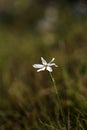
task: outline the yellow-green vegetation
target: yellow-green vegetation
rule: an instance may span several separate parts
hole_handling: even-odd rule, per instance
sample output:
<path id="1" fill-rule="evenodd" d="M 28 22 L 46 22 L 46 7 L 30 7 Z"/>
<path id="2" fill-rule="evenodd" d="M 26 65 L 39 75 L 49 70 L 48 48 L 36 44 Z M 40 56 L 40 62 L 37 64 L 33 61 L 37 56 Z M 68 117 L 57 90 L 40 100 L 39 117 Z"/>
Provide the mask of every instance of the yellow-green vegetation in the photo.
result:
<path id="1" fill-rule="evenodd" d="M 9 26 L 1 24 L 0 27 L 0 130 L 87 130 L 87 20 L 84 16 L 84 18 L 71 15 L 66 9 L 65 12 L 59 12 L 58 20 L 57 25 L 57 29 L 51 33 L 49 31 L 45 34 L 40 32 L 36 28 L 32 30 L 28 28 L 28 29 L 21 25 L 14 24 Z M 59 108 L 60 108 L 56 95 L 55 91 L 53 89 L 53 85 L 51 81 L 50 77 L 47 71 L 37 73 L 35 69 L 31 66 L 36 63 L 40 63 L 40 57 L 45 57 L 49 62 L 54 56 L 56 60 L 56 64 L 60 67 L 54 69 L 52 73 L 55 80 L 63 112 L 64 120 L 62 120 L 62 116 Z M 53 42 L 49 42 L 53 36 Z"/>

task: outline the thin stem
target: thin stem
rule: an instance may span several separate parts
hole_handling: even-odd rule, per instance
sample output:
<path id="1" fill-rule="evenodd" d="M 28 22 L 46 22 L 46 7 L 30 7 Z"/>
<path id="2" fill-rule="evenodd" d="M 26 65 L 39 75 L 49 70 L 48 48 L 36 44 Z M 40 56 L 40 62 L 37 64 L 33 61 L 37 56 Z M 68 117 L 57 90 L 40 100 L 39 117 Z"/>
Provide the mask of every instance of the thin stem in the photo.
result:
<path id="1" fill-rule="evenodd" d="M 53 76 L 51 72 L 49 73 L 53 83 L 55 90 L 56 94 L 58 94 L 58 93 L 55 81 Z"/>
<path id="2" fill-rule="evenodd" d="M 61 104 L 60 99 L 56 85 L 55 79 L 54 78 L 51 72 L 49 72 L 50 76 L 54 86 L 57 98 L 59 106 L 60 106 L 60 109 L 63 120 L 63 124 L 65 122 L 65 118 L 64 115 Z"/>

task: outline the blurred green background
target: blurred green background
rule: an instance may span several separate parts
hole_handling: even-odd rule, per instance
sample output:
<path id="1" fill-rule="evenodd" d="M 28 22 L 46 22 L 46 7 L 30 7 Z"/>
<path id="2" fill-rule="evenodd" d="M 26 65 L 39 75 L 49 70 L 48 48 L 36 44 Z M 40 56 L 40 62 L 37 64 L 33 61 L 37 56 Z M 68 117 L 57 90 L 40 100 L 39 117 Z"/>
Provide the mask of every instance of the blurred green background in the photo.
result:
<path id="1" fill-rule="evenodd" d="M 55 94 L 52 90 L 52 84 L 48 72 L 43 72 L 37 73 L 35 69 L 31 66 L 36 63 L 40 63 L 40 57 L 44 57 L 49 62 L 51 58 L 55 57 L 55 63 L 59 65 L 59 68 L 54 68 L 53 74 L 56 82 L 59 93 L 61 97 L 63 107 L 67 112 L 67 108 L 75 109 L 75 113 L 77 109 L 81 112 L 87 112 L 87 2 L 84 0 L 83 1 L 79 0 L 75 1 L 65 0 L 19 0 L 0 0 L 0 130 L 22 130 L 20 129 L 27 130 L 46 130 L 46 128 L 40 128 L 42 127 L 38 119 L 42 120 L 47 121 L 49 120 L 47 115 L 51 115 L 53 120 L 56 117 L 51 114 L 54 112 L 54 106 L 55 102 L 52 97 Z"/>

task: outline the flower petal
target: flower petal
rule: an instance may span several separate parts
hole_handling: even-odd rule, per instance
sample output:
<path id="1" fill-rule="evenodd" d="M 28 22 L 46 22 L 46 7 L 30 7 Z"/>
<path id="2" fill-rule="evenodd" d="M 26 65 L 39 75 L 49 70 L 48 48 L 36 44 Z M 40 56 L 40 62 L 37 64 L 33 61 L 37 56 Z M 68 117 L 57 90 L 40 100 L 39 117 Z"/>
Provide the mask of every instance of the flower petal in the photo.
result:
<path id="1" fill-rule="evenodd" d="M 48 66 L 53 66 L 53 64 L 56 68 L 57 67 L 59 66 L 54 63 L 49 63 Z"/>
<path id="2" fill-rule="evenodd" d="M 48 63 L 52 63 L 55 59 L 56 58 L 52 58 L 52 60 Z"/>
<path id="3" fill-rule="evenodd" d="M 41 58 L 42 64 L 45 65 L 47 64 L 46 60 L 42 57 Z"/>
<path id="4" fill-rule="evenodd" d="M 45 69 L 45 67 L 42 68 L 37 70 L 37 72 L 44 71 Z"/>
<path id="5" fill-rule="evenodd" d="M 36 68 L 42 68 L 45 67 L 41 64 L 34 64 L 33 67 Z"/>
<path id="6" fill-rule="evenodd" d="M 50 72 L 52 72 L 52 68 L 49 66 L 45 69 L 48 70 Z"/>

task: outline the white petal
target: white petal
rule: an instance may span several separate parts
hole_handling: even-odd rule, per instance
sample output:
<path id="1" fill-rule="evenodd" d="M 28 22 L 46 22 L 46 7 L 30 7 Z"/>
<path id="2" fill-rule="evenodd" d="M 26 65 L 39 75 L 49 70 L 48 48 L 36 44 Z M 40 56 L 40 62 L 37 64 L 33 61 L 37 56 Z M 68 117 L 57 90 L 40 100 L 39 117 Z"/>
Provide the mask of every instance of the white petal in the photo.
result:
<path id="1" fill-rule="evenodd" d="M 45 69 L 45 67 L 42 68 L 36 71 L 38 72 L 46 70 Z"/>
<path id="2" fill-rule="evenodd" d="M 52 72 L 52 69 L 49 65 L 46 69 L 50 72 Z"/>
<path id="3" fill-rule="evenodd" d="M 42 68 L 45 67 L 41 64 L 34 64 L 33 67 L 36 68 Z"/>
<path id="4" fill-rule="evenodd" d="M 47 65 L 51 66 L 55 65 L 53 66 L 57 67 L 59 66 L 54 63 L 50 63 Z"/>
<path id="5" fill-rule="evenodd" d="M 48 63 L 52 63 L 55 59 L 56 58 L 52 58 L 52 60 Z"/>
<path id="6" fill-rule="evenodd" d="M 42 64 L 45 65 L 47 64 L 46 60 L 42 57 L 41 58 Z"/>

